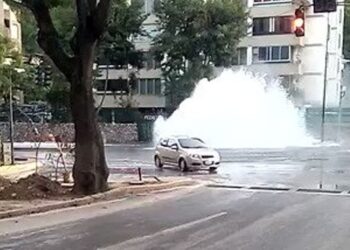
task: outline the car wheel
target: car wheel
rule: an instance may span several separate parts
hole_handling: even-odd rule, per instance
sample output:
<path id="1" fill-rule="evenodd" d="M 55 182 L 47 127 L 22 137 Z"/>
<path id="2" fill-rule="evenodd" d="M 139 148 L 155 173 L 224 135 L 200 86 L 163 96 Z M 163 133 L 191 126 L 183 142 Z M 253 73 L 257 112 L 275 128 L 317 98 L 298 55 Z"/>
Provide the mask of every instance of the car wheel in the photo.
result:
<path id="1" fill-rule="evenodd" d="M 163 165 L 159 156 L 155 156 L 154 161 L 155 159 L 155 166 L 158 168 L 162 168 L 163 166 Z"/>
<path id="2" fill-rule="evenodd" d="M 184 159 L 180 159 L 179 163 L 179 167 L 182 172 L 187 172 L 188 171 L 188 167 L 186 161 Z"/>

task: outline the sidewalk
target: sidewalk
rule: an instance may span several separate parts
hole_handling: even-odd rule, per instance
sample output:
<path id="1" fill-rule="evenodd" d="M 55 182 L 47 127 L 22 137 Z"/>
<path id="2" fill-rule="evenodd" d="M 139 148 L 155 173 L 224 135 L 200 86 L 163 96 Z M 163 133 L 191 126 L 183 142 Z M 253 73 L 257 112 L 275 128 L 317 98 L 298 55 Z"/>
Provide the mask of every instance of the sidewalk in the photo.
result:
<path id="1" fill-rule="evenodd" d="M 38 161 L 38 166 L 36 166 L 36 162 L 30 161 L 32 162 L 17 163 L 14 165 L 8 165 L 0 166 L 0 176 L 10 180 L 14 181 L 27 176 L 31 174 L 35 173 L 36 167 L 40 168 L 43 165 L 39 162 Z"/>
<path id="2" fill-rule="evenodd" d="M 0 219 L 36 213 L 40 213 L 58 209 L 88 205 L 93 203 L 114 200 L 129 197 L 135 197 L 141 195 L 150 195 L 154 193 L 174 190 L 175 189 L 201 185 L 199 183 L 189 178 L 177 177 L 163 177 L 160 182 L 153 180 L 149 180 L 145 181 L 144 185 L 137 185 L 126 182 L 118 182 L 110 183 L 110 190 L 103 193 L 98 193 L 93 195 L 81 197 L 67 196 L 57 197 L 56 199 L 26 200 L 0 200 Z"/>

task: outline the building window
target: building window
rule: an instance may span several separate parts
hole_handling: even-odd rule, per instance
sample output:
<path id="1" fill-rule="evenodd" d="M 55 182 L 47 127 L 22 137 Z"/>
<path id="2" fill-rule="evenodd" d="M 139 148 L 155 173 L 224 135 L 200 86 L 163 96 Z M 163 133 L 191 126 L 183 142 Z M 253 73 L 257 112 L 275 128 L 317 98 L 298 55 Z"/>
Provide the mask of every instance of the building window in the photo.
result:
<path id="1" fill-rule="evenodd" d="M 155 95 L 161 95 L 161 79 L 155 79 Z"/>
<path id="2" fill-rule="evenodd" d="M 254 18 L 253 21 L 253 35 L 257 35 L 268 34 L 270 32 L 269 29 L 270 24 L 269 23 L 269 18 Z"/>
<path id="3" fill-rule="evenodd" d="M 134 94 L 147 95 L 161 95 L 162 90 L 161 79 L 157 78 L 152 78 L 148 79 L 138 79 L 134 90 L 133 91 Z M 127 80 L 125 79 L 120 78 L 118 79 L 112 79 L 108 80 L 106 90 L 109 91 L 119 93 L 119 94 L 124 93 L 128 93 Z M 102 80 L 97 80 L 95 83 L 95 88 L 99 91 L 104 91 L 105 85 L 105 81 L 104 79 Z"/>
<path id="4" fill-rule="evenodd" d="M 10 20 L 8 19 L 4 19 L 4 24 L 6 28 L 10 28 Z"/>
<path id="5" fill-rule="evenodd" d="M 147 88 L 146 83 L 147 85 L 147 79 L 140 79 L 139 82 L 140 88 L 139 86 L 140 92 L 141 95 L 145 95 L 147 92 Z"/>
<path id="6" fill-rule="evenodd" d="M 97 90 L 98 91 L 104 91 L 106 85 L 106 91 L 117 92 L 121 93 L 122 92 L 126 92 L 126 94 L 129 90 L 128 89 L 128 83 L 126 79 L 122 79 L 121 77 L 117 79 L 109 79 L 107 82 L 107 87 L 106 84 L 106 79 L 98 80 L 95 83 L 95 87 Z"/>
<path id="7" fill-rule="evenodd" d="M 150 79 L 140 79 L 139 82 L 139 86 L 140 92 L 138 92 L 142 95 L 160 95 L 161 93 L 161 80 L 158 78 L 152 78 Z"/>
<path id="8" fill-rule="evenodd" d="M 292 17 L 288 16 L 284 16 L 282 17 L 274 17 L 254 18 L 253 21 L 253 35 L 260 35 L 279 34 L 287 34 L 292 32 Z"/>
<path id="9" fill-rule="evenodd" d="M 233 59 L 232 65 L 246 65 L 247 63 L 247 48 L 239 48 L 236 50 L 236 54 L 234 58 Z"/>
<path id="10" fill-rule="evenodd" d="M 293 18 L 289 16 L 286 16 L 282 17 L 277 17 L 273 18 L 274 22 L 274 29 L 273 33 L 276 34 L 281 34 L 292 33 L 292 22 Z"/>
<path id="11" fill-rule="evenodd" d="M 289 46 L 272 46 L 270 47 L 253 47 L 253 61 L 254 63 L 279 62 L 290 62 L 291 60 L 291 47 Z"/>
<path id="12" fill-rule="evenodd" d="M 149 95 L 153 95 L 154 93 L 154 79 L 147 79 L 147 94 Z"/>

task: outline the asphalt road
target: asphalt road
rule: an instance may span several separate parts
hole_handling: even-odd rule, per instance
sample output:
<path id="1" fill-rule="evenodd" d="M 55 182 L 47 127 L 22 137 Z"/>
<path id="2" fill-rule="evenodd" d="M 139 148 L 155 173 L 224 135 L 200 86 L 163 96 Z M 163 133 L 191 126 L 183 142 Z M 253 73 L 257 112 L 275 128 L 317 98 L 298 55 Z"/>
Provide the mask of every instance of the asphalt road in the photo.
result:
<path id="1" fill-rule="evenodd" d="M 62 210 L 43 214 L 10 219 L 0 221 L 0 249 L 40 249 L 51 250 L 58 249 L 73 250 L 89 249 L 154 250 L 197 249 L 204 250 L 208 249 L 275 250 L 293 250 L 308 249 L 323 250 L 349 249 L 350 240 L 349 213 L 350 201 L 349 196 L 345 196 L 305 194 L 293 192 L 264 192 L 242 191 L 229 189 L 203 188 L 194 189 L 190 188 L 171 193 L 163 193 L 155 195 L 103 204 L 96 204 L 88 207 Z"/>
<path id="2" fill-rule="evenodd" d="M 222 163 L 216 175 L 207 174 L 209 172 L 196 172 L 182 173 L 175 168 L 166 168 L 161 172 L 154 167 L 153 160 L 154 149 L 151 145 L 118 145 L 106 147 L 106 152 L 108 164 L 114 177 L 118 179 L 118 175 L 135 174 L 135 168 L 140 167 L 145 175 L 169 176 L 181 176 L 186 175 L 196 178 L 214 181 L 214 182 L 235 184 L 279 186 L 313 188 L 321 187 L 330 189 L 350 190 L 350 146 L 327 145 L 304 148 L 262 149 L 223 149 L 219 150 L 222 157 Z M 34 151 L 22 151 L 16 152 L 16 156 L 25 156 L 34 157 Z M 46 152 L 42 150 L 39 157 L 44 160 Z"/>

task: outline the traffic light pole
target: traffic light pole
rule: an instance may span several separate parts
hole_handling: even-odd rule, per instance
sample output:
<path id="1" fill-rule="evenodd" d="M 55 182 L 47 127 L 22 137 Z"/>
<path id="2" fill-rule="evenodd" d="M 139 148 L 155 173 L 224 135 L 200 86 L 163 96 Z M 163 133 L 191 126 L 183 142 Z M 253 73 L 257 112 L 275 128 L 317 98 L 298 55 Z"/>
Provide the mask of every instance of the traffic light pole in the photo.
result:
<path id="1" fill-rule="evenodd" d="M 10 127 L 9 125 L 10 139 L 11 157 L 11 165 L 14 165 L 14 127 L 13 110 L 13 100 L 12 81 L 12 77 L 10 74 L 10 82 L 11 80 L 9 91 L 9 110 L 10 114 L 9 119 Z"/>
<path id="2" fill-rule="evenodd" d="M 328 53 L 329 45 L 330 31 L 329 12 L 327 12 L 327 32 L 326 37 L 325 60 L 324 75 L 323 92 L 322 111 L 321 130 L 321 142 L 324 142 L 325 136 L 325 126 L 326 106 L 326 101 L 328 74 L 328 57 L 329 57 Z"/>

